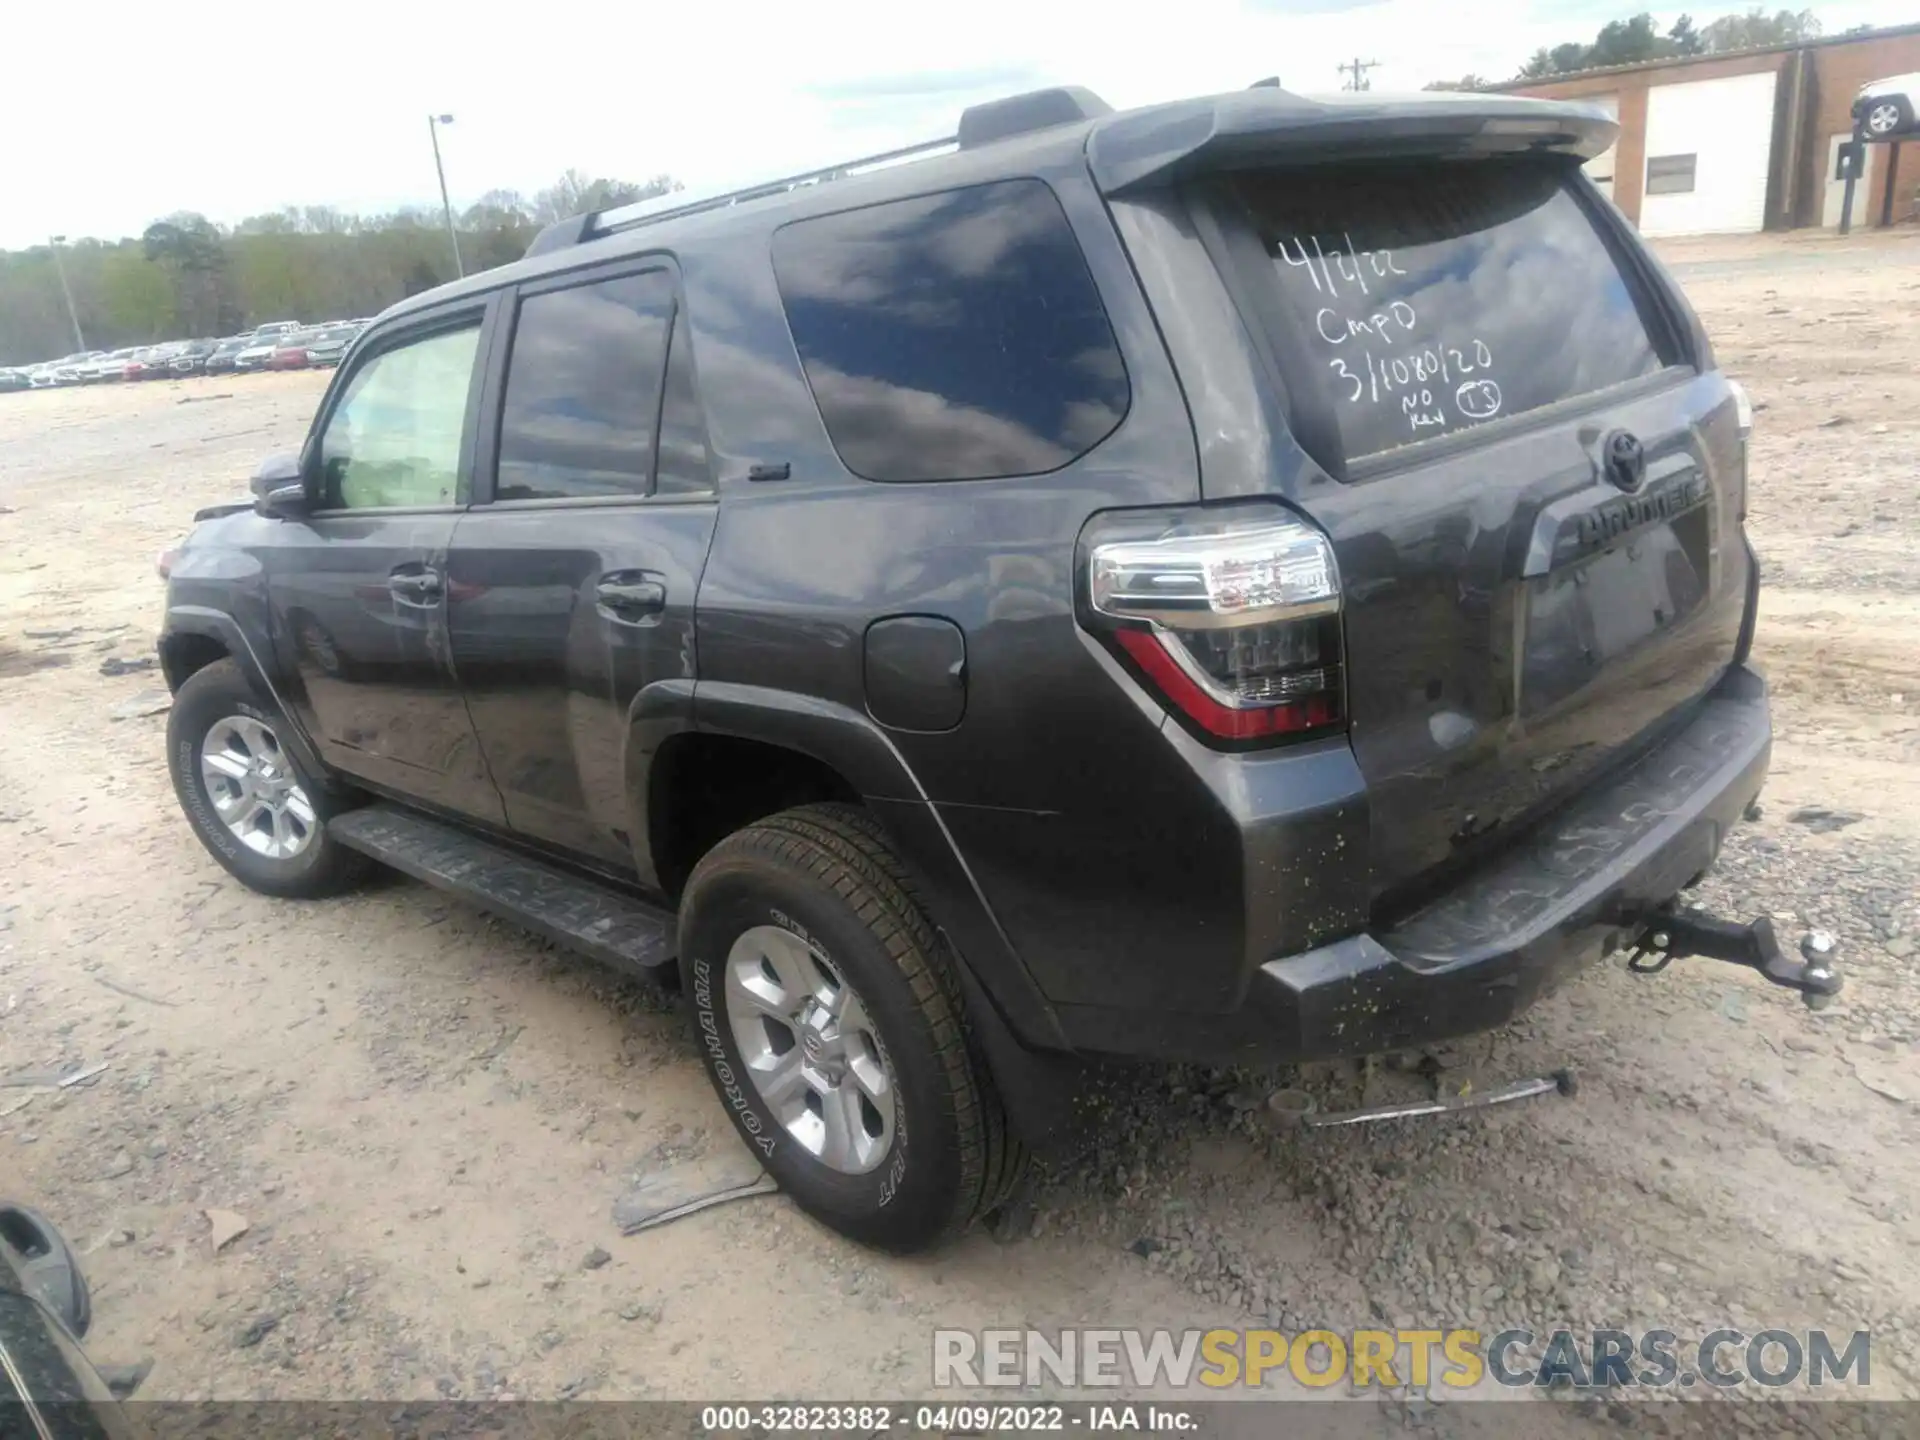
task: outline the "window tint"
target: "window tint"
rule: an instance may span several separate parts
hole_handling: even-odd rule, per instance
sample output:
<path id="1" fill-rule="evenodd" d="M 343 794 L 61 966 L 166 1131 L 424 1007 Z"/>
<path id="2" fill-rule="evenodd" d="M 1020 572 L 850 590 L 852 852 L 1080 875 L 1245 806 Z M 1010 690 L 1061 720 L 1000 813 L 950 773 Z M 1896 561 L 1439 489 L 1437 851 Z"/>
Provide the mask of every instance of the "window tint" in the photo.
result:
<path id="1" fill-rule="evenodd" d="M 660 494 L 682 494 L 712 492 L 713 484 L 704 420 L 697 396 L 689 328 L 683 311 L 675 319 L 670 338 L 661 415 L 655 490 Z"/>
<path id="2" fill-rule="evenodd" d="M 1255 221 L 1291 333 L 1281 341 L 1282 353 L 1304 358 L 1298 383 L 1324 385 L 1347 459 L 1368 456 L 1587 393 L 1657 371 L 1662 366 L 1645 321 L 1605 242 L 1567 184 L 1573 168 L 1558 164 L 1471 162 L 1328 167 L 1284 172 L 1244 172 L 1235 182 Z"/>
<path id="3" fill-rule="evenodd" d="M 674 309 L 674 283 L 668 272 L 652 271 L 525 297 L 520 304 L 508 372 L 500 434 L 496 500 L 644 495 L 649 488 L 668 332 Z"/>
<path id="4" fill-rule="evenodd" d="M 790 328 L 831 439 L 847 468 L 869 479 L 907 481 L 995 477 L 1051 471 L 1077 458 L 1114 431 L 1130 403 L 1127 376 L 1107 316 L 1076 239 L 1053 192 L 1038 180 L 1013 180 L 788 224 L 774 237 L 773 258 Z"/>
<path id="5" fill-rule="evenodd" d="M 324 504 L 330 509 L 452 505 L 461 498 L 460 448 L 479 335 L 478 325 L 419 340 L 379 354 L 354 373 L 322 436 L 320 450 Z"/>

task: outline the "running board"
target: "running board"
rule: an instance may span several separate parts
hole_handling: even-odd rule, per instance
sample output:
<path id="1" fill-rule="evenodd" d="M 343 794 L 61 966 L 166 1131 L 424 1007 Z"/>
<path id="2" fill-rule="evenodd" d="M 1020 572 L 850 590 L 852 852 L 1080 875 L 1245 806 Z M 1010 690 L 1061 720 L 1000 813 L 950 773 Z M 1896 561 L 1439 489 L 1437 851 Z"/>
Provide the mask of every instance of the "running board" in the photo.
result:
<path id="1" fill-rule="evenodd" d="M 378 804 L 341 813 L 328 823 L 329 834 L 341 844 L 612 967 L 631 972 L 654 972 L 674 961 L 676 924 L 671 912 L 488 841 L 453 826 L 392 806 Z"/>

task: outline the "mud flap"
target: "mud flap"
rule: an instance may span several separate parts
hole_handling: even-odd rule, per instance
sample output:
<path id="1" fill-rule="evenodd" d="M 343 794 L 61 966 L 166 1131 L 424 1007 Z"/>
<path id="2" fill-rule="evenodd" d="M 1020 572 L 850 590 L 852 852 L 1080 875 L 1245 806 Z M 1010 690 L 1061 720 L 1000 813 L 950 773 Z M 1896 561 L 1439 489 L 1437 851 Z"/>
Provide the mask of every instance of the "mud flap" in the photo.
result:
<path id="1" fill-rule="evenodd" d="M 963 960 L 956 964 L 971 1039 L 985 1063 L 1016 1135 L 1035 1154 L 1057 1158 L 1078 1152 L 1087 1126 L 1081 1101 L 1086 1092 L 1086 1063 L 1076 1056 L 1030 1049 L 1020 1042 Z"/>

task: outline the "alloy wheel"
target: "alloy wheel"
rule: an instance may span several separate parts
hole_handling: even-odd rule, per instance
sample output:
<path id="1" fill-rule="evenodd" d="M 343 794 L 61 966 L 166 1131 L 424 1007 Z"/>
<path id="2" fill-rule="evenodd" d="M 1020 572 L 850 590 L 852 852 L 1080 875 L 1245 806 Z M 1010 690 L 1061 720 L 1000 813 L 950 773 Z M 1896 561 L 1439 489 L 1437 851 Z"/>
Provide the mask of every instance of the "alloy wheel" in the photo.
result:
<path id="1" fill-rule="evenodd" d="M 893 1072 L 866 1006 L 840 971 L 805 941 L 780 926 L 749 927 L 731 946 L 726 963 L 726 1010 L 735 1041 L 757 1092 L 792 1138 L 829 1168 L 849 1176 L 870 1173 L 886 1159 L 895 1135 L 896 1087 Z"/>
<path id="2" fill-rule="evenodd" d="M 271 727 L 251 716 L 231 715 L 211 725 L 200 745 L 201 773 L 217 816 L 230 832 L 252 851 L 270 859 L 287 860 L 299 856 L 313 843 L 319 824 L 316 812 Z"/>

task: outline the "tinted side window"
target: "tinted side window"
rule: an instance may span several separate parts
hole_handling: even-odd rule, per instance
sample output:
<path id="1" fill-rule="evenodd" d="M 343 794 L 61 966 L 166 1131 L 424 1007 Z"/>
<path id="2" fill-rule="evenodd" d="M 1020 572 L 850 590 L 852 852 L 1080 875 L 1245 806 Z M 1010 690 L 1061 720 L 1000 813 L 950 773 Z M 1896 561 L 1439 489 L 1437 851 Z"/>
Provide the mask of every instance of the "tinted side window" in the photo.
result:
<path id="1" fill-rule="evenodd" d="M 698 400 L 688 323 L 682 310 L 676 314 L 669 343 L 661 416 L 655 491 L 660 494 L 710 493 L 714 488 L 703 414 Z"/>
<path id="2" fill-rule="evenodd" d="M 349 509 L 452 505 L 461 498 L 460 449 L 480 331 L 477 325 L 404 344 L 377 355 L 353 374 L 320 439 L 320 460 L 324 507 Z"/>
<path id="3" fill-rule="evenodd" d="M 776 234 L 772 256 L 790 328 L 830 437 L 847 468 L 868 479 L 898 481 L 989 478 L 1052 471 L 1084 454 L 1114 430 L 1129 407 L 1129 382 L 1106 312 L 1071 227 L 1051 189 L 1039 181 L 1023 178 L 791 223 Z"/>
<path id="4" fill-rule="evenodd" d="M 668 335 L 674 309 L 674 282 L 667 272 L 651 271 L 524 297 L 520 304 L 509 365 L 501 422 L 496 499 L 507 500 L 643 495 L 649 491 Z"/>

